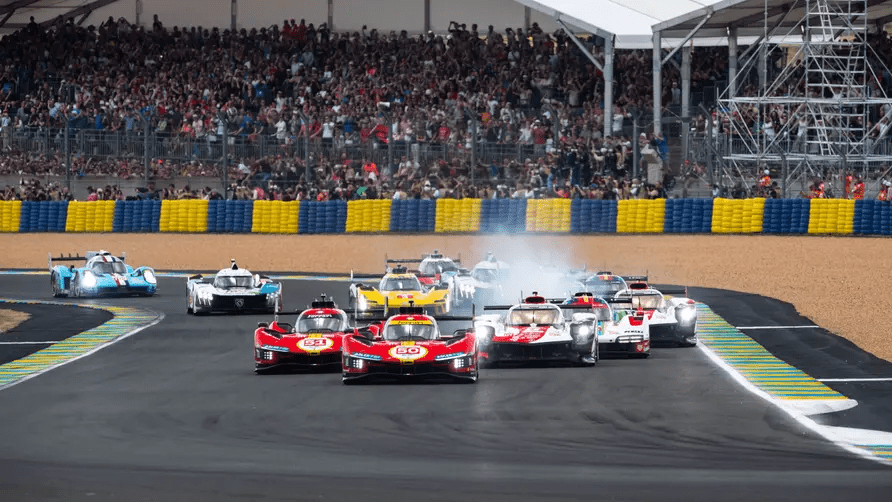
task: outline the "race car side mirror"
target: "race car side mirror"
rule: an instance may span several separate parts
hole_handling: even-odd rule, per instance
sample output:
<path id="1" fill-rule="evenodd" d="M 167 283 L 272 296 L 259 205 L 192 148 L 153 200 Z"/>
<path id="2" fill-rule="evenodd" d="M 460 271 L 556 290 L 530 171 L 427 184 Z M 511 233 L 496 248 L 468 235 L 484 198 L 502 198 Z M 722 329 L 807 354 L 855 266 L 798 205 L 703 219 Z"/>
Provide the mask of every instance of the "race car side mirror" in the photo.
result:
<path id="1" fill-rule="evenodd" d="M 269 326 L 267 322 L 258 322 L 257 327 L 260 328 L 266 328 Z"/>

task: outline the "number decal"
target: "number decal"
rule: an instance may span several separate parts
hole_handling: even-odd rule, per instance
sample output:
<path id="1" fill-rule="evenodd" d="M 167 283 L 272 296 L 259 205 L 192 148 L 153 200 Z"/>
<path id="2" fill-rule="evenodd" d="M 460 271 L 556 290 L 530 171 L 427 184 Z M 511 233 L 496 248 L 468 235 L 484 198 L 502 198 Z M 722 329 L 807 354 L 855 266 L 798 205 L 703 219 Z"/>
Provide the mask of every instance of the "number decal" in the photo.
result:
<path id="1" fill-rule="evenodd" d="M 397 359 L 405 361 L 413 361 L 423 357 L 429 352 L 425 347 L 414 345 L 404 346 L 406 345 L 402 345 L 391 348 L 389 352 L 391 356 Z"/>
<path id="2" fill-rule="evenodd" d="M 306 338 L 298 341 L 297 346 L 300 349 L 309 352 L 317 352 L 331 348 L 335 344 L 331 338 Z"/>

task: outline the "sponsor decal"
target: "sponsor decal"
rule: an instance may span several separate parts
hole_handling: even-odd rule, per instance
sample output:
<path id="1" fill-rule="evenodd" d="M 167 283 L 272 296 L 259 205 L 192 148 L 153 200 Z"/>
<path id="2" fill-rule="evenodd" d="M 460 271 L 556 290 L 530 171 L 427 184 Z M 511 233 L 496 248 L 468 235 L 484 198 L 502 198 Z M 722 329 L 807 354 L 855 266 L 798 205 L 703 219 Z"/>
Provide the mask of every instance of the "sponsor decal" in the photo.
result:
<path id="1" fill-rule="evenodd" d="M 240 298 L 238 298 L 234 300 L 235 307 L 238 308 L 243 308 L 244 306 L 244 299 Z"/>
<path id="2" fill-rule="evenodd" d="M 423 357 L 428 353 L 428 349 L 422 346 L 414 345 L 404 345 L 396 346 L 390 349 L 389 353 L 392 357 L 401 361 L 414 361 Z"/>
<path id="3" fill-rule="evenodd" d="M 279 352 L 290 352 L 289 348 L 277 346 L 265 344 L 261 346 L 262 349 Z"/>
<path id="4" fill-rule="evenodd" d="M 405 319 L 399 319 L 391 321 L 390 325 L 431 325 L 434 323 L 430 320 L 425 318 L 420 318 L 410 317 Z"/>
<path id="5" fill-rule="evenodd" d="M 302 350 L 308 352 L 318 352 L 329 349 L 334 345 L 334 341 L 330 338 L 312 336 L 307 338 L 302 339 L 297 342 L 297 347 Z"/>
<path id="6" fill-rule="evenodd" d="M 440 361 L 464 356 L 467 355 L 463 352 L 454 352 L 456 353 L 452 353 L 440 355 L 436 356 L 435 359 L 436 361 Z"/>
<path id="7" fill-rule="evenodd" d="M 330 318 L 334 316 L 331 314 L 310 314 L 305 317 L 310 318 Z"/>
<path id="8" fill-rule="evenodd" d="M 349 355 L 356 358 L 370 360 L 375 361 L 379 361 L 383 358 L 382 357 L 377 355 L 364 353 L 353 353 Z"/>

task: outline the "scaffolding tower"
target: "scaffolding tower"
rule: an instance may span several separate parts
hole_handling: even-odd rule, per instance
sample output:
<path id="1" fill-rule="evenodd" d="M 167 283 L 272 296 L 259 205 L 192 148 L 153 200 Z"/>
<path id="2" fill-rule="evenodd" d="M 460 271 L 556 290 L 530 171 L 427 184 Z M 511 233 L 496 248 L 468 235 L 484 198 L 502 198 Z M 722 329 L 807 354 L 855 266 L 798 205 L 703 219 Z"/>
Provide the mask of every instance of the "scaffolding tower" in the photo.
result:
<path id="1" fill-rule="evenodd" d="M 887 95 L 883 79 L 884 64 L 871 47 L 868 39 L 867 0 L 799 0 L 805 2 L 804 17 L 791 29 L 778 34 L 782 19 L 769 29 L 767 9 L 761 40 L 744 53 L 740 71 L 721 96 L 711 146 L 723 184 L 734 183 L 750 188 L 766 168 L 780 183 L 786 196 L 795 196 L 815 180 L 823 181 L 836 197 L 843 197 L 846 174 L 863 178 L 874 190 L 888 173 L 892 152 L 888 129 L 892 118 L 892 99 Z"/>

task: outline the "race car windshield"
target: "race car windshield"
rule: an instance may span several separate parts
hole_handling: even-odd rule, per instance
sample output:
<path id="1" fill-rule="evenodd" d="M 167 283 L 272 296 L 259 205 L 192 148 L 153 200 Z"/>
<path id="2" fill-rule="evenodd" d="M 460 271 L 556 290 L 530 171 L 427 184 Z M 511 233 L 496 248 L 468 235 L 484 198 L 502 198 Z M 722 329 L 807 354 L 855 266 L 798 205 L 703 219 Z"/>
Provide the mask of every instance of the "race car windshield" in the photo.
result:
<path id="1" fill-rule="evenodd" d="M 595 314 L 597 321 L 608 321 L 612 320 L 610 310 L 607 308 L 602 307 L 598 307 L 593 309 L 593 313 Z"/>
<path id="2" fill-rule="evenodd" d="M 118 274 L 127 274 L 126 266 L 121 262 L 117 261 L 115 262 L 96 262 L 91 267 L 92 272 L 97 275 Z"/>
<path id="3" fill-rule="evenodd" d="M 475 279 L 481 282 L 487 283 L 494 282 L 504 276 L 506 271 L 502 271 L 495 269 L 475 269 L 472 274 Z"/>
<path id="4" fill-rule="evenodd" d="M 650 310 L 659 308 L 663 298 L 659 295 L 634 295 L 631 300 L 633 307 L 638 308 Z"/>
<path id="5" fill-rule="evenodd" d="M 253 278 L 250 276 L 219 276 L 215 278 L 214 285 L 217 288 L 222 289 L 245 288 L 251 288 L 253 283 Z"/>
<path id="6" fill-rule="evenodd" d="M 458 270 L 457 265 L 451 260 L 439 260 L 437 261 L 432 261 L 422 262 L 419 268 L 419 272 L 426 275 L 449 272 L 453 272 Z"/>
<path id="7" fill-rule="evenodd" d="M 626 285 L 620 281 L 606 281 L 598 279 L 594 279 L 585 282 L 586 290 L 598 295 L 611 295 L 626 288 Z"/>
<path id="8" fill-rule="evenodd" d="M 386 341 L 421 340 L 434 340 L 437 336 L 437 331 L 433 324 L 390 324 L 385 328 L 383 336 Z"/>
<path id="9" fill-rule="evenodd" d="M 559 311 L 556 309 L 515 309 L 509 314 L 508 325 L 529 325 L 533 324 L 540 325 L 549 325 L 557 323 L 559 319 Z"/>
<path id="10" fill-rule="evenodd" d="M 297 323 L 297 331 L 303 333 L 317 331 L 322 331 L 339 332 L 343 331 L 344 321 L 343 316 L 336 316 L 317 317 L 311 316 L 301 317 Z"/>
<path id="11" fill-rule="evenodd" d="M 382 282 L 380 289 L 383 291 L 419 291 L 422 289 L 419 281 L 416 277 L 410 277 L 408 278 L 385 278 Z"/>

